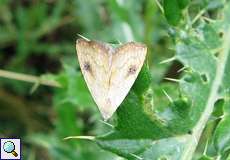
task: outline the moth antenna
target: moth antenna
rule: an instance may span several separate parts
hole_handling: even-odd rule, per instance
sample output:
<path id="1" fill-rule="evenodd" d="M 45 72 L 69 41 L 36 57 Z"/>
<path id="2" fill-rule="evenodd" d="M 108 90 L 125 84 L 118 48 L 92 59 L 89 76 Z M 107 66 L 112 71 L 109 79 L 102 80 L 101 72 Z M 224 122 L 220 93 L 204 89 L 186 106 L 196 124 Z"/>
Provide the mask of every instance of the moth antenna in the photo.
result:
<path id="1" fill-rule="evenodd" d="M 189 67 L 183 66 L 185 67 L 183 67 L 176 72 L 179 73 L 183 71 Z"/>
<path id="2" fill-rule="evenodd" d="M 166 80 L 173 82 L 176 82 L 179 83 L 183 81 L 179 79 L 167 78 L 163 78 Z"/>
<path id="3" fill-rule="evenodd" d="M 76 139 L 88 140 L 93 141 L 95 140 L 95 137 L 93 136 L 70 136 L 65 138 L 62 140 Z"/>
<path id="4" fill-rule="evenodd" d="M 113 128 L 115 127 L 111 124 L 105 121 L 101 120 L 100 121 L 100 122 L 112 128 Z"/>
<path id="5" fill-rule="evenodd" d="M 171 103 L 173 103 L 173 100 L 172 99 L 167 92 L 163 89 L 163 91 L 166 96 Z"/>
<path id="6" fill-rule="evenodd" d="M 91 40 L 87 38 L 80 34 L 77 34 L 78 36 L 86 40 L 86 41 L 90 41 Z"/>
<path id="7" fill-rule="evenodd" d="M 173 57 L 168 59 L 167 59 L 160 62 L 159 64 L 163 64 L 171 62 L 177 59 L 175 58 L 177 57 Z"/>
<path id="8" fill-rule="evenodd" d="M 139 160 L 143 160 L 143 158 L 139 156 L 132 153 L 129 154 Z"/>

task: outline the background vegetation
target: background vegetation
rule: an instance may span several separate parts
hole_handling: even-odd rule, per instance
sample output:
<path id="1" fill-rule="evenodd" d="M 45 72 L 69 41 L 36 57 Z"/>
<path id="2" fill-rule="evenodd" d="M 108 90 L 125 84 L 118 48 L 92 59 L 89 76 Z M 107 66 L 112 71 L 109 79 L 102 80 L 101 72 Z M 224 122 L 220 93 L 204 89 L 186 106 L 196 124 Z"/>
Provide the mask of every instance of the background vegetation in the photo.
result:
<path id="1" fill-rule="evenodd" d="M 0 78 L 0 137 L 21 137 L 23 144 L 23 159 L 33 160 L 37 159 L 54 160 L 65 159 L 88 160 L 129 159 L 143 159 L 147 160 L 158 159 L 201 159 L 230 159 L 229 152 L 230 145 L 229 88 L 230 66 L 228 42 L 230 43 L 229 36 L 230 4 L 224 0 L 103 0 L 1 0 L 0 5 L 0 69 L 41 77 L 41 79 L 58 81 L 62 88 L 39 85 L 39 81 L 33 84 L 12 79 Z M 102 121 L 98 111 L 89 93 L 81 74 L 76 56 L 75 45 L 79 33 L 85 37 L 111 43 L 134 41 L 143 42 L 148 46 L 148 66 L 144 66 L 140 75 L 132 90 L 118 111 L 117 116 L 110 120 L 112 127 Z M 74 135 L 97 136 L 95 143 L 81 140 L 72 140 L 64 141 L 63 138 Z M 226 57 L 219 60 L 221 65 L 216 64 L 216 58 L 223 53 Z M 199 141 L 199 134 L 203 128 L 198 126 L 198 131 L 196 124 L 202 124 L 205 129 Z M 199 117 L 209 118 L 208 122 L 200 123 Z M 212 113 L 212 103 L 216 105 L 210 119 L 207 109 Z M 222 69 L 224 77 L 222 81 L 217 84 L 216 77 L 222 78 Z M 154 106 L 154 115 L 147 110 Z M 0 72 L 0 76 L 6 76 L 6 72 Z M 101 136 L 111 131 L 109 135 Z M 189 154 L 196 150 L 193 156 Z M 214 83 L 218 88 L 214 88 Z"/>

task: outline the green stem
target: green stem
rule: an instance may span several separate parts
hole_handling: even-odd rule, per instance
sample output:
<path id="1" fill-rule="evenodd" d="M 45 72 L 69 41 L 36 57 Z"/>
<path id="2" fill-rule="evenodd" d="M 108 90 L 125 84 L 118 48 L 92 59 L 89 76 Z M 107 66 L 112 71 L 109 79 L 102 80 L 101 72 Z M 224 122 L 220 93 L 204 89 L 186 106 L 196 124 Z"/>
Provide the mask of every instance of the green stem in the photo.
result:
<path id="1" fill-rule="evenodd" d="M 206 12 L 206 8 L 205 8 L 201 10 L 192 21 L 192 25 Z"/>
<path id="2" fill-rule="evenodd" d="M 156 3 L 162 13 L 163 14 L 164 14 L 164 10 L 162 6 L 158 0 L 155 0 Z"/>
<path id="3" fill-rule="evenodd" d="M 55 81 L 40 79 L 42 78 L 30 75 L 18 73 L 2 70 L 0 68 L 0 77 L 11 79 L 22 81 L 33 83 L 38 83 L 40 84 L 49 86 L 54 87 L 61 87 L 61 85 Z"/>

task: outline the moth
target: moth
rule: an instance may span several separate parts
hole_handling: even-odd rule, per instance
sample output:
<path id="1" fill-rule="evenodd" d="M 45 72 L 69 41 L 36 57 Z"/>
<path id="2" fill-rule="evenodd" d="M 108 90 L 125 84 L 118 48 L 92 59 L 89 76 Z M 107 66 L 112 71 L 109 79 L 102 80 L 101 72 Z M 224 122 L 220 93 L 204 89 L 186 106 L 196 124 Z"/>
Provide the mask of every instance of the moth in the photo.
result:
<path id="1" fill-rule="evenodd" d="M 106 120 L 110 118 L 122 102 L 127 95 L 129 91 L 134 83 L 140 71 L 145 60 L 146 55 L 147 51 L 147 47 L 143 44 L 134 42 L 130 42 L 119 46 L 114 48 L 110 44 L 96 41 L 92 41 L 84 39 L 78 39 L 76 43 L 76 47 L 78 59 L 82 73 L 91 94 L 101 113 L 102 117 Z"/>

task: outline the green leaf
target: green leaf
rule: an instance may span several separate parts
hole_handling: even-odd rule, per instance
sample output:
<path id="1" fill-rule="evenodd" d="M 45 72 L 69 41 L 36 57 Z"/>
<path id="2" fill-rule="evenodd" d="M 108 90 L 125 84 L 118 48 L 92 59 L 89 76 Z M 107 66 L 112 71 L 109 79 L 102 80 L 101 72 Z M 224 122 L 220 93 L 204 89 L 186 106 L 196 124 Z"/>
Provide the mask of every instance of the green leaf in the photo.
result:
<path id="1" fill-rule="evenodd" d="M 230 149 L 230 115 L 226 116 L 225 116 L 218 125 L 218 126 L 215 133 L 215 142 L 217 150 L 223 153 L 229 149 Z"/>
<path id="2" fill-rule="evenodd" d="M 30 144 L 34 144 L 36 148 L 37 147 L 45 149 L 49 152 L 49 156 L 53 157 L 56 160 L 77 160 L 102 160 L 115 159 L 113 155 L 105 152 L 99 148 L 99 147 L 94 144 L 89 144 L 77 143 L 75 140 L 75 145 L 71 145 L 70 141 L 66 141 L 55 136 L 57 135 L 53 134 L 48 135 L 38 134 L 33 134 L 31 135 L 26 137 L 25 141 Z"/>
<path id="3" fill-rule="evenodd" d="M 140 156 L 142 158 L 149 160 L 153 158 L 163 158 L 170 157 L 174 159 L 178 158 L 182 152 L 183 148 L 186 143 L 186 136 L 179 136 L 179 133 L 184 133 L 189 131 L 189 125 L 188 121 L 181 117 L 185 117 L 187 110 L 187 101 L 182 99 L 178 99 L 175 103 L 171 103 L 170 106 L 163 110 L 162 113 L 158 113 L 154 112 L 153 93 L 151 86 L 150 75 L 148 67 L 144 65 L 132 89 L 117 111 L 117 124 L 112 132 L 103 136 L 98 136 L 96 140 L 99 146 L 105 149 L 127 158 L 130 159 Z M 184 110 L 180 110 L 178 113 L 178 107 L 184 107 Z M 170 114 L 170 117 L 163 117 L 168 114 Z M 165 146 L 169 143 L 168 147 Z M 178 137 L 176 136 L 178 133 Z"/>
<path id="4" fill-rule="evenodd" d="M 94 103 L 92 98 L 87 87 L 83 78 L 80 72 L 78 72 L 72 67 L 68 65 L 65 65 L 65 72 L 59 76 L 57 78 L 58 82 L 63 86 L 66 87 L 62 89 L 58 89 L 59 95 L 58 93 L 55 99 L 60 99 L 57 102 L 62 103 L 70 102 L 75 105 L 86 107 L 89 107 L 94 106 Z M 61 97 L 63 98 L 59 98 L 61 99 L 58 98 Z"/>
<path id="5" fill-rule="evenodd" d="M 181 155 L 183 151 L 183 148 L 186 143 L 186 137 L 175 137 L 173 138 L 169 138 L 158 140 L 143 139 L 137 140 L 128 139 L 112 140 L 107 141 L 102 139 L 103 140 L 99 139 L 96 141 L 100 147 L 115 153 L 128 159 L 135 159 L 133 160 L 140 159 L 148 160 L 167 159 L 176 160 L 180 159 Z"/>
<path id="6" fill-rule="evenodd" d="M 116 124 L 113 130 L 109 133 L 105 135 L 96 137 L 96 141 L 100 147 L 107 150 L 129 159 L 142 159 L 151 160 L 160 159 L 183 160 L 192 159 L 193 155 L 202 132 L 213 111 L 214 105 L 221 90 L 222 82 L 226 81 L 225 72 L 230 68 L 228 59 L 230 51 L 229 45 L 230 41 L 230 32 L 229 27 L 226 31 L 223 42 L 223 48 L 217 58 L 212 52 L 212 45 L 216 44 L 215 48 L 221 44 L 219 40 L 207 41 L 204 37 L 210 36 L 210 32 L 215 35 L 217 35 L 218 30 L 212 30 L 213 25 L 200 28 L 203 32 L 197 32 L 189 31 L 187 37 L 177 37 L 176 52 L 175 58 L 181 62 L 187 69 L 180 80 L 178 80 L 179 86 L 179 97 L 173 98 L 165 91 L 166 96 L 169 100 L 160 107 L 154 103 L 152 86 L 150 82 L 145 80 L 145 74 L 140 74 L 130 92 L 117 111 Z M 149 73 L 148 69 L 144 66 L 141 73 Z M 224 19 L 227 20 L 227 14 Z M 144 85 L 144 87 L 138 87 Z M 207 159 L 209 157 L 203 157 Z M 217 36 L 216 38 L 221 38 Z"/>
<path id="7" fill-rule="evenodd" d="M 153 93 L 151 87 L 150 89 L 151 82 L 149 79 L 150 74 L 149 71 L 148 66 L 144 65 L 134 85 L 128 95 L 117 110 L 117 122 L 116 131 L 105 137 L 103 138 L 109 138 L 107 139 L 114 138 L 124 137 L 129 138 L 151 138 L 155 136 L 159 136 L 161 132 L 163 134 L 160 136 L 164 136 L 164 132 L 165 132 L 165 136 L 169 134 L 167 131 L 163 131 L 162 129 L 164 125 L 161 121 L 154 121 L 157 120 L 157 115 L 155 115 L 152 109 L 153 109 Z M 145 124 L 144 126 L 142 125 Z"/>
<path id="8" fill-rule="evenodd" d="M 204 42 L 206 46 L 210 48 L 211 49 L 216 49 L 221 45 L 221 41 L 219 37 L 218 31 L 215 26 L 205 23 L 202 23 L 199 27 L 198 31 L 202 32 L 204 32 L 200 34 L 204 36 L 200 38 L 203 38 L 205 41 Z"/>
<path id="9" fill-rule="evenodd" d="M 205 155 L 202 156 L 202 157 L 197 160 L 215 160 L 213 158 Z"/>
<path id="10" fill-rule="evenodd" d="M 139 95 L 140 95 L 146 91 L 149 87 L 149 86 L 151 83 L 151 75 L 150 75 L 148 67 L 146 63 L 143 65 L 143 69 L 140 72 L 136 80 L 134 85 L 133 86 L 134 91 Z M 143 83 L 144 82 L 146 83 Z"/>
<path id="11" fill-rule="evenodd" d="M 228 157 L 226 160 L 230 160 L 230 153 Z"/>
<path id="12" fill-rule="evenodd" d="M 190 2 L 190 0 L 177 0 L 177 1 L 179 5 L 180 9 L 184 9 L 187 5 L 188 7 L 188 5 Z"/>
<path id="13" fill-rule="evenodd" d="M 228 59 L 226 60 L 227 66 L 224 71 L 224 76 L 222 85 L 220 89 L 220 93 L 223 98 L 224 103 L 223 108 L 223 112 L 224 112 L 222 120 L 221 120 L 216 129 L 214 137 L 214 143 L 217 149 L 217 151 L 223 154 L 229 150 L 230 148 L 230 76 L 229 72 L 230 64 L 230 51 L 226 50 L 226 55 L 228 52 L 228 56 L 224 58 Z M 226 20 L 223 26 L 224 30 L 227 31 L 226 36 L 225 34 L 226 40 L 230 41 L 230 33 L 229 29 L 230 25 L 228 21 L 227 21 L 230 17 L 230 13 L 229 8 L 230 10 L 230 5 L 229 5 L 226 7 L 225 14 L 226 15 L 225 20 Z M 225 48 L 228 48 L 229 44 L 229 43 L 224 45 Z"/>
<path id="14" fill-rule="evenodd" d="M 215 131 L 214 139 L 214 143 L 217 149 L 217 151 L 223 154 L 224 153 L 228 150 L 230 149 L 230 103 L 229 98 L 230 97 L 226 98 L 224 106 L 224 114 L 222 119 L 219 123 Z"/>
<path id="15" fill-rule="evenodd" d="M 79 125 L 76 124 L 78 123 L 70 123 L 74 121 L 75 121 L 76 115 L 76 108 L 73 104 L 69 103 L 63 103 L 55 106 L 55 110 L 58 116 L 58 117 L 56 121 L 56 127 L 58 135 L 63 139 L 64 138 L 70 135 L 80 134 L 81 132 Z"/>
<path id="16" fill-rule="evenodd" d="M 194 55 L 195 50 L 191 50 L 191 52 L 187 52 L 187 56 L 192 55 L 190 60 L 195 58 L 199 63 L 193 63 L 190 61 L 184 61 L 181 59 L 186 66 L 191 66 L 193 71 L 194 70 L 198 71 L 202 80 L 202 86 L 194 86 L 188 90 L 187 89 L 187 93 L 191 94 L 191 96 L 195 96 L 194 92 L 199 93 L 201 98 L 195 98 L 193 102 L 196 103 L 196 100 L 200 104 L 194 104 L 194 106 L 199 106 L 199 108 L 193 109 L 191 117 L 198 120 L 193 130 L 193 135 L 199 139 L 201 135 L 201 129 L 203 129 L 212 113 L 214 105 L 220 95 L 223 94 L 223 91 L 226 91 L 221 89 L 223 85 L 226 86 L 228 91 L 229 85 L 229 79 L 227 84 L 223 84 L 226 80 L 226 75 L 229 71 L 228 70 L 230 63 L 229 64 L 230 58 L 229 59 L 230 49 L 229 45 L 230 41 L 230 33 L 229 24 L 228 20 L 230 15 L 229 13 L 230 3 L 227 4 L 224 10 L 225 12 L 225 16 L 222 22 L 222 26 L 226 25 L 224 32 L 223 44 L 220 46 L 224 50 L 221 50 L 218 57 L 215 57 L 214 58 L 212 53 L 208 52 L 207 48 L 209 43 L 202 43 L 205 49 L 198 55 Z M 191 157 L 195 149 L 194 144 L 191 139 L 188 146 L 188 154 L 185 154 L 184 157 Z M 228 137 L 225 137 L 221 141 L 225 143 L 229 140 Z M 201 58 L 199 60 L 197 59 L 200 55 L 205 56 L 205 59 Z M 203 64 L 207 64 L 207 59 L 209 62 L 209 68 L 208 68 Z M 205 100 L 208 100 L 203 105 L 201 102 Z M 202 47 L 197 45 L 196 49 Z M 221 126 L 223 132 L 225 127 Z M 198 88 L 202 88 L 202 90 L 198 91 Z M 205 72 L 205 78 L 202 76 Z M 190 83 L 194 80 L 190 79 Z M 219 60 L 215 62 L 216 58 Z M 226 142 L 224 139 L 226 138 L 227 140 Z M 198 87 L 196 90 L 195 87 Z M 223 145 L 219 147 L 223 147 Z"/>
<path id="17" fill-rule="evenodd" d="M 174 25 L 178 25 L 181 18 L 181 11 L 177 0 L 164 0 L 164 4 L 163 4 L 165 16 L 167 20 L 169 23 L 170 24 L 176 26 Z"/>

